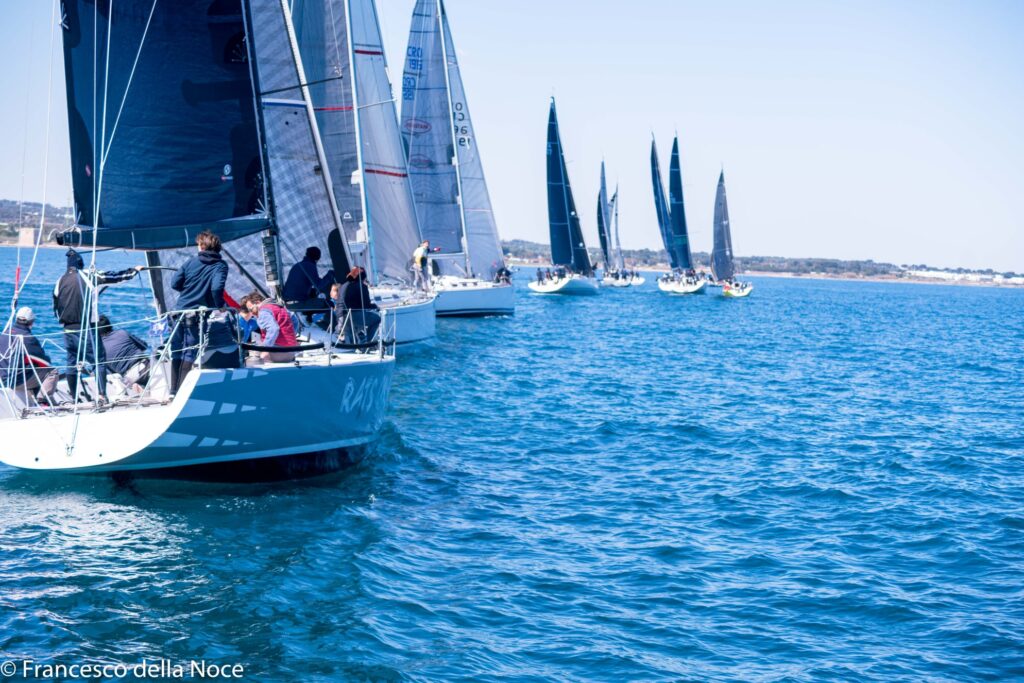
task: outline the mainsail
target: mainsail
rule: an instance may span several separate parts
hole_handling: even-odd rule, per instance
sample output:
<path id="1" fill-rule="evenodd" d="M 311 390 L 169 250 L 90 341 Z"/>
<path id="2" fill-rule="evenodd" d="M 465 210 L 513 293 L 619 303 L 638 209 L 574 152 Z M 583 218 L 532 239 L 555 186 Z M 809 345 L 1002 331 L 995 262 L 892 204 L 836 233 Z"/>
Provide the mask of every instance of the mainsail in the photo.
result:
<path id="1" fill-rule="evenodd" d="M 348 0 L 350 30 L 363 183 L 366 196 L 366 219 L 375 281 L 388 280 L 407 283 L 412 279 L 409 267 L 412 254 L 421 238 L 414 199 L 383 47 L 379 22 L 374 0 Z"/>
<path id="2" fill-rule="evenodd" d="M 264 230 L 271 224 L 264 198 L 260 144 L 241 0 L 180 0 L 164 3 L 105 2 L 101 11 L 94 0 L 64 0 L 62 21 L 75 217 L 83 243 L 106 247 L 159 249 L 190 245 L 201 230 L 213 229 L 226 241 Z"/>
<path id="3" fill-rule="evenodd" d="M 673 142 L 670 165 L 669 178 L 669 211 L 671 230 L 671 244 L 680 268 L 685 271 L 693 269 L 693 263 L 691 247 L 688 235 L 683 197 L 683 188 L 678 137 Z"/>
<path id="4" fill-rule="evenodd" d="M 720 175 L 717 188 L 714 215 L 714 228 L 713 249 L 711 257 L 711 270 L 716 280 L 723 281 L 732 278 L 735 272 L 725 185 L 723 169 Z"/>
<path id="5" fill-rule="evenodd" d="M 619 234 L 619 193 L 617 185 L 611 200 L 614 227 L 613 232 L 615 247 L 614 245 L 613 268 L 620 271 L 624 270 L 625 266 Z"/>
<path id="6" fill-rule="evenodd" d="M 445 9 L 441 0 L 418 0 L 414 10 L 403 76 L 402 131 L 421 229 L 432 246 L 450 257 L 435 258 L 443 272 L 459 275 L 474 275 L 489 279 L 505 265 L 458 62 Z"/>
<path id="7" fill-rule="evenodd" d="M 361 249 L 356 259 L 362 265 L 367 266 L 365 231 L 360 232 L 364 225 L 364 199 L 361 182 L 357 124 L 352 76 L 352 64 L 348 32 L 347 9 L 343 0 L 293 0 L 292 5 L 292 19 L 321 138 L 343 227 L 345 241 Z"/>
<path id="8" fill-rule="evenodd" d="M 554 99 L 552 98 L 549 114 L 547 144 L 547 174 L 549 225 L 553 265 L 568 267 L 574 272 L 586 275 L 592 274 L 592 267 L 586 246 L 583 240 L 580 222 L 569 182 L 560 136 Z"/>
<path id="9" fill-rule="evenodd" d="M 676 249 L 674 247 L 672 236 L 671 219 L 664 189 L 657 152 L 656 143 L 652 138 L 651 155 L 651 166 L 655 208 L 660 231 L 664 246 L 668 254 L 670 265 L 673 270 L 681 267 Z"/>
<path id="10" fill-rule="evenodd" d="M 437 0 L 419 0 L 414 9 L 403 75 L 402 98 L 402 132 L 418 215 L 424 238 L 430 240 L 432 249 L 440 250 L 435 258 L 446 271 L 453 266 L 466 266 L 463 217 L 460 205 L 460 191 L 444 47 Z"/>
<path id="11" fill-rule="evenodd" d="M 269 202 L 275 219 L 279 264 L 278 271 L 285 271 L 301 260 L 308 247 L 315 246 L 330 255 L 337 277 L 341 277 L 351 264 L 346 240 L 340 239 L 341 225 L 333 195 L 331 178 L 320 141 L 302 63 L 297 51 L 289 13 L 282 0 L 247 0 L 251 21 L 252 51 L 254 58 L 254 74 L 259 87 L 257 103 L 265 141 L 270 194 Z M 240 239 L 224 248 L 227 259 L 234 267 L 229 272 L 227 291 L 236 297 L 254 287 L 261 288 L 258 277 L 265 260 L 263 241 L 256 235 Z M 161 257 L 163 265 L 176 266 L 188 259 L 191 250 L 180 249 Z M 282 272 L 268 276 L 268 280 L 279 278 Z"/>
<path id="12" fill-rule="evenodd" d="M 613 269 L 612 251 L 613 247 L 610 233 L 611 225 L 611 217 L 610 204 L 607 193 L 605 165 L 602 161 L 600 179 L 600 186 L 597 203 L 597 222 L 599 238 L 606 272 Z"/>

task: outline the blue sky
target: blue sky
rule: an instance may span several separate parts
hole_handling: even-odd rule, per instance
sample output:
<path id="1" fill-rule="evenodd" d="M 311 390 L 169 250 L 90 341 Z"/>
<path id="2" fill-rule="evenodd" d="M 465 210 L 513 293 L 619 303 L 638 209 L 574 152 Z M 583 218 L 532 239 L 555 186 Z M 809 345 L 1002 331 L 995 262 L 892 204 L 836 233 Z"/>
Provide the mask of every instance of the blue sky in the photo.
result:
<path id="1" fill-rule="evenodd" d="M 696 249 L 710 248 L 713 197 L 719 169 L 725 165 L 736 252 L 741 255 L 822 256 L 1024 271 L 1024 7 L 1020 2 L 704 2 L 667 1 L 448 0 L 447 5 L 502 236 L 547 241 L 544 141 L 548 98 L 556 95 L 572 181 L 588 241 L 596 245 L 594 208 L 601 157 L 621 186 L 623 239 L 627 247 L 659 246 L 647 160 L 651 135 L 656 134 L 666 169 L 673 131 L 681 135 L 688 220 Z M 41 199 L 50 7 L 46 0 L 5 0 L 0 15 L 0 131 L 0 197 L 18 199 L 24 179 L 26 198 Z M 48 201 L 65 204 L 70 196 L 61 63 L 55 62 Z M 413 0 L 377 0 L 394 82 L 400 77 Z"/>

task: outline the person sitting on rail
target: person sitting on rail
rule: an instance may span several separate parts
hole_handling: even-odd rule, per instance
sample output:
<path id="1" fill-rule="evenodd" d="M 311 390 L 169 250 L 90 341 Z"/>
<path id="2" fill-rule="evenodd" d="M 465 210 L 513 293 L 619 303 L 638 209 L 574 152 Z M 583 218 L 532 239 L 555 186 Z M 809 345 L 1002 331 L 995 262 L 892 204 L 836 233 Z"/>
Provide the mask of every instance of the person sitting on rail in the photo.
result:
<path id="1" fill-rule="evenodd" d="M 241 302 L 242 307 L 255 316 L 261 332 L 261 345 L 265 347 L 280 347 L 282 351 L 263 351 L 259 354 L 262 360 L 272 362 L 292 362 L 296 356 L 296 352 L 286 350 L 298 345 L 297 336 L 291 315 L 285 307 L 267 300 L 261 293 L 254 291 L 244 297 Z"/>
<path id="2" fill-rule="evenodd" d="M 331 284 L 335 282 L 335 271 L 329 270 L 322 278 L 319 274 L 317 265 L 323 253 L 317 246 L 311 246 L 306 251 L 304 258 L 290 269 L 283 288 L 283 297 L 286 302 L 293 303 L 315 302 L 322 299 L 328 295 Z"/>
<path id="3" fill-rule="evenodd" d="M 372 298 L 367 285 L 367 275 L 364 269 L 357 266 L 350 271 L 341 289 L 336 318 L 344 325 L 344 342 L 350 344 L 358 344 L 369 343 L 374 337 L 381 322 L 381 317 L 378 312 L 378 307 Z"/>
<path id="4" fill-rule="evenodd" d="M 30 307 L 22 307 L 17 310 L 14 321 L 0 336 L 0 377 L 5 387 L 14 389 L 17 393 L 25 395 L 29 394 L 40 403 L 51 404 L 56 403 L 53 397 L 58 379 L 58 371 L 53 367 L 49 358 L 36 336 L 31 332 L 36 318 L 33 311 Z"/>
<path id="5" fill-rule="evenodd" d="M 114 328 L 107 316 L 101 315 L 98 321 L 98 330 L 107 360 L 108 370 L 120 375 L 126 387 L 130 388 L 136 392 L 141 392 L 147 383 L 150 375 L 150 361 L 147 344 L 126 330 Z"/>

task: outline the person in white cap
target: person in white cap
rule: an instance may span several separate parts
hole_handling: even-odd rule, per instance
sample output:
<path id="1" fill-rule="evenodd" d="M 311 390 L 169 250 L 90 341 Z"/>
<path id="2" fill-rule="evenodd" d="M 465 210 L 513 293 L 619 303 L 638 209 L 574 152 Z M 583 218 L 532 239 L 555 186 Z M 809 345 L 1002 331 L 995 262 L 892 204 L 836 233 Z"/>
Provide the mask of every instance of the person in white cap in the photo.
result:
<path id="1" fill-rule="evenodd" d="M 35 314 L 30 307 L 22 307 L 17 310 L 14 321 L 0 336 L 0 379 L 5 387 L 11 388 L 20 393 L 30 393 L 41 403 L 51 403 L 58 379 L 58 375 L 42 345 L 32 332 L 32 328 L 35 322 Z"/>

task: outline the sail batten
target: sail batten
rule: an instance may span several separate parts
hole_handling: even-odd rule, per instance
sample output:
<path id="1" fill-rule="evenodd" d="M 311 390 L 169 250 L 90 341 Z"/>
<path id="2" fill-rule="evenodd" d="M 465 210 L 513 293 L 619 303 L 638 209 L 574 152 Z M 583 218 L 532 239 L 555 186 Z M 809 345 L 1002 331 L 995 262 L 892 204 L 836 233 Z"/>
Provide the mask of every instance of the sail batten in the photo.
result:
<path id="1" fill-rule="evenodd" d="M 547 144 L 547 175 L 549 222 L 553 265 L 570 268 L 576 273 L 590 275 L 593 270 L 586 246 L 583 240 L 580 222 L 568 177 L 558 125 L 555 103 L 552 98 L 549 114 Z"/>

